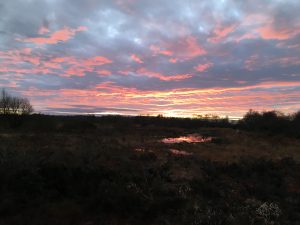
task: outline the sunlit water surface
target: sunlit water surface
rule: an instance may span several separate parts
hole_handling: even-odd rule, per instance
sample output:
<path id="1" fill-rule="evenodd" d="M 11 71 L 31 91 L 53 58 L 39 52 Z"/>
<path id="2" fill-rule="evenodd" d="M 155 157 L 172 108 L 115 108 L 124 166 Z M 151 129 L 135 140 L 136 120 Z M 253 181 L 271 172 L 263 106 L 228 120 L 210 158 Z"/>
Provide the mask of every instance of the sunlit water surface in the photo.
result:
<path id="1" fill-rule="evenodd" d="M 189 156 L 194 154 L 192 153 L 190 153 L 182 150 L 174 149 L 169 149 L 169 150 L 173 155 L 184 156 Z"/>
<path id="2" fill-rule="evenodd" d="M 178 138 L 165 138 L 161 140 L 163 143 L 168 144 L 179 143 L 183 142 L 192 143 L 201 143 L 210 142 L 212 141 L 212 137 L 204 137 L 197 134 L 189 134 L 189 135 L 177 137 Z"/>

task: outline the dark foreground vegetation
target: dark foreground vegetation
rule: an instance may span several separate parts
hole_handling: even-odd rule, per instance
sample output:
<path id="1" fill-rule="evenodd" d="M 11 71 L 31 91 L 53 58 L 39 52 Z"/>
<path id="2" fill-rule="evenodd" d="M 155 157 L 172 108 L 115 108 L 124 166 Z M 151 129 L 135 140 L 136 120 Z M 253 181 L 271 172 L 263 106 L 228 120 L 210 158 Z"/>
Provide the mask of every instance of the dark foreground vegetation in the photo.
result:
<path id="1" fill-rule="evenodd" d="M 230 224 L 235 225 L 274 224 L 295 225 L 300 223 L 300 164 L 299 113 L 291 116 L 285 116 L 276 112 L 258 113 L 250 111 L 240 123 L 232 123 L 225 119 L 180 119 L 156 117 L 129 117 L 109 116 L 105 117 L 81 116 L 67 117 L 36 115 L 2 115 L 0 119 L 0 225 L 92 225 L 105 224 L 124 225 L 128 224 L 163 225 L 217 225 Z M 212 141 L 207 143 L 188 143 L 164 144 L 160 140 L 166 137 L 176 137 L 192 133 L 212 137 Z M 190 153 L 190 155 L 171 154 L 170 149 L 176 149 Z"/>
<path id="2" fill-rule="evenodd" d="M 280 134 L 287 135 L 300 138 L 300 111 L 290 115 L 286 115 L 278 111 L 272 111 L 260 112 L 262 113 L 256 111 L 250 110 L 239 123 L 240 128 L 258 132 L 262 131 L 271 134 Z"/>

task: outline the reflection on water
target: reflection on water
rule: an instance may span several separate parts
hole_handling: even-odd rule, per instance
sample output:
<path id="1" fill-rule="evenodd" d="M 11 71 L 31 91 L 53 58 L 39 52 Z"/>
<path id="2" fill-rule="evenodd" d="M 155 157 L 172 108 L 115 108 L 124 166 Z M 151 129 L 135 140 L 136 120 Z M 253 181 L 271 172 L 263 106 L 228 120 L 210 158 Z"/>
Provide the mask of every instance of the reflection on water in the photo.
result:
<path id="1" fill-rule="evenodd" d="M 142 147 L 141 148 L 137 148 L 133 149 L 133 151 L 143 153 L 147 152 L 148 153 L 153 153 L 153 150 L 146 149 Z"/>
<path id="2" fill-rule="evenodd" d="M 180 155 L 185 156 L 193 155 L 193 153 L 191 153 L 184 151 L 175 149 L 171 149 L 169 150 L 172 154 L 176 155 Z"/>
<path id="3" fill-rule="evenodd" d="M 162 142 L 166 144 L 179 143 L 183 142 L 192 143 L 201 143 L 208 142 L 212 141 L 212 137 L 203 137 L 197 134 L 190 134 L 186 136 L 181 136 L 177 138 L 166 138 L 162 139 Z"/>

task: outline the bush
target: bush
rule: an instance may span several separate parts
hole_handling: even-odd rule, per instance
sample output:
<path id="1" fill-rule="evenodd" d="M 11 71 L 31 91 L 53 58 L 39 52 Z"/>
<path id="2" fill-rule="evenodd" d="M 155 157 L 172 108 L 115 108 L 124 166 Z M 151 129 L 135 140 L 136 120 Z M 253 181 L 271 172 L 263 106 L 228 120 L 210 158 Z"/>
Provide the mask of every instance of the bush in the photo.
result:
<path id="1" fill-rule="evenodd" d="M 295 137 L 300 137 L 300 111 L 294 114 L 290 115 L 286 115 L 281 112 L 277 111 L 272 111 L 258 112 L 250 109 L 239 123 L 239 127 L 251 131 L 261 131 L 266 132 L 270 134 L 280 134 L 287 135 Z"/>

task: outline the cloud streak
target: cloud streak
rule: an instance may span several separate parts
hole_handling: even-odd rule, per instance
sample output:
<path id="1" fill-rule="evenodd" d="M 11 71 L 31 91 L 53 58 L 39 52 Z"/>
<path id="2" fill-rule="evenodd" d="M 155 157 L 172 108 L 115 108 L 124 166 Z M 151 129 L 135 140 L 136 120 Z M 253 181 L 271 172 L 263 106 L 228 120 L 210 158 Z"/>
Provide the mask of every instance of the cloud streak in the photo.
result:
<path id="1" fill-rule="evenodd" d="M 48 36 L 46 37 L 41 37 L 27 38 L 21 39 L 23 38 L 19 38 L 16 40 L 24 42 L 29 42 L 35 44 L 56 44 L 60 42 L 65 42 L 74 37 L 74 36 L 77 32 L 81 32 L 87 30 L 87 28 L 83 26 L 81 26 L 75 29 L 65 27 L 62 29 L 54 32 Z M 47 33 L 49 32 L 46 28 L 42 27 L 39 31 L 38 33 L 41 34 Z"/>

